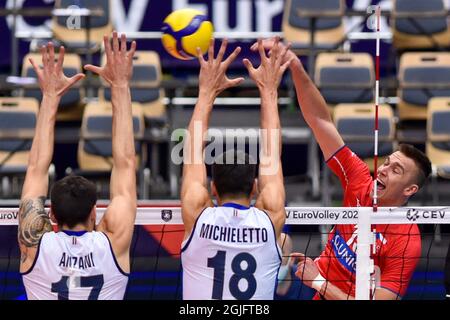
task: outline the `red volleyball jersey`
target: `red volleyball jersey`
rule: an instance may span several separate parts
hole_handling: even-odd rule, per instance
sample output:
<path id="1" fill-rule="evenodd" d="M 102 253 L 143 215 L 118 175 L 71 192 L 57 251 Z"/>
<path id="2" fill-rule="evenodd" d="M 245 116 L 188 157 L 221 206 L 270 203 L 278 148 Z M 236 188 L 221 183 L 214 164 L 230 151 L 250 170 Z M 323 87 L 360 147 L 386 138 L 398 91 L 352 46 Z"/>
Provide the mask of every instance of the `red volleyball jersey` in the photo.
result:
<path id="1" fill-rule="evenodd" d="M 420 257 L 421 251 L 421 239 L 419 230 L 416 224 L 404 225 L 392 225 L 372 225 L 372 230 L 376 229 L 376 253 L 371 255 L 374 260 L 377 286 L 390 290 L 400 296 L 405 294 L 410 280 Z M 326 247 L 316 262 L 322 276 L 348 295 L 355 296 L 356 259 L 356 245 L 357 225 L 336 225 L 330 233 Z M 372 206 L 371 192 L 373 187 L 373 180 L 367 165 L 345 145 L 333 155 L 327 162 L 328 166 L 340 179 L 344 192 L 344 198 L 343 207 Z"/>

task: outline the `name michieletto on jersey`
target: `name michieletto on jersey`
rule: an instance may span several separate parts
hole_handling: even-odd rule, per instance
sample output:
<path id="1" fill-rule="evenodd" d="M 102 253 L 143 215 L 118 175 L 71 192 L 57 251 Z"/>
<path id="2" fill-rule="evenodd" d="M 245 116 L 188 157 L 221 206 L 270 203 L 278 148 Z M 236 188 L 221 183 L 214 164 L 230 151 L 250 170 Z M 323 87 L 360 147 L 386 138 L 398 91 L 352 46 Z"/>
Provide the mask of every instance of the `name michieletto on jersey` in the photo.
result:
<path id="1" fill-rule="evenodd" d="M 266 228 L 237 228 L 222 226 L 214 225 L 203 223 L 200 230 L 199 237 L 212 240 L 224 242 L 239 243 L 251 243 L 268 242 L 268 232 Z"/>

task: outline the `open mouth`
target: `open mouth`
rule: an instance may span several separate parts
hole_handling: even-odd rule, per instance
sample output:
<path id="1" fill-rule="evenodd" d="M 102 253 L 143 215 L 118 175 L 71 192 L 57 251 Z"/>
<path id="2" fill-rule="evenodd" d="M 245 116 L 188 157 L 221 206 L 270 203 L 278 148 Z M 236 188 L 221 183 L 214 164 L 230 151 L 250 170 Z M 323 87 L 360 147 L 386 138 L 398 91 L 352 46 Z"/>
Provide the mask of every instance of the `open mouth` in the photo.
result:
<path id="1" fill-rule="evenodd" d="M 379 179 L 377 179 L 377 189 L 378 191 L 383 190 L 386 188 L 385 184 Z"/>

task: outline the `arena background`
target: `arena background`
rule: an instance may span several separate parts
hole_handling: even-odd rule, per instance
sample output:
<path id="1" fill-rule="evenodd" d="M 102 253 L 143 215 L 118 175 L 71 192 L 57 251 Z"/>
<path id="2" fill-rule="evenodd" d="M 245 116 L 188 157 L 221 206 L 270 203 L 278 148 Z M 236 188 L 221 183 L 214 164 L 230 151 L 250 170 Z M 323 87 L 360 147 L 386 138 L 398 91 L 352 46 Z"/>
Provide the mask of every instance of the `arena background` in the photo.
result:
<path id="1" fill-rule="evenodd" d="M 162 21 L 171 11 L 188 6 L 200 8 L 207 12 L 218 32 L 238 31 L 261 32 L 280 32 L 285 1 L 253 0 L 222 0 L 200 1 L 175 0 L 171 1 L 147 0 L 112 0 L 115 29 L 121 32 L 160 31 Z M 132 244 L 132 272 L 126 299 L 179 299 L 181 295 L 181 268 L 178 253 L 183 233 L 182 227 L 160 226 L 136 226 Z M 406 299 L 441 299 L 445 296 L 444 279 L 444 258 L 449 244 L 448 226 L 442 226 L 443 238 L 436 242 L 434 226 L 423 226 L 422 231 L 427 235 L 423 241 L 424 256 L 412 280 Z M 308 143 L 286 144 L 283 148 L 283 165 L 286 181 L 288 205 L 302 206 L 339 204 L 342 194 L 338 187 L 333 188 L 331 199 L 324 199 L 323 194 L 314 194 L 310 184 L 311 177 L 307 167 L 309 152 Z M 19 254 L 16 238 L 17 227 L 0 226 L 0 299 L 25 299 L 25 292 L 18 272 Z M 160 40 L 138 40 L 138 50 L 156 50 L 160 55 L 165 78 L 169 80 L 179 80 L 187 83 L 184 93 L 186 97 L 195 97 L 195 78 L 198 73 L 198 64 L 195 60 L 186 62 L 174 59 L 163 50 Z M 177 194 L 171 189 L 168 162 L 168 144 L 161 143 L 158 147 L 160 170 L 152 185 L 148 198 L 140 200 L 140 205 L 161 207 L 178 205 Z M 302 250 L 307 246 L 309 255 L 314 256 L 319 254 L 323 238 L 317 227 L 291 227 L 295 249 Z M 0 53 L 0 76 L 3 81 L 11 73 L 11 40 L 10 36 L 11 18 L 0 17 L 1 48 Z M 57 178 L 63 177 L 67 167 L 77 168 L 76 155 L 78 143 L 60 143 L 56 142 L 54 162 Z M 382 85 L 396 75 L 396 64 L 390 60 L 391 41 L 382 41 L 381 54 L 381 69 Z M 18 31 L 49 31 L 49 18 L 18 17 Z M 307 128 L 294 101 L 281 107 L 285 115 L 299 127 Z M 367 52 L 374 56 L 374 40 L 361 40 L 350 42 L 350 52 Z M 347 30 L 358 31 L 367 31 L 363 17 L 346 17 L 344 21 Z M 310 299 L 312 290 L 297 283 L 287 299 Z M 53 7 L 54 1 L 26 0 L 17 0 L 17 7 Z M 449 205 L 449 183 L 441 181 L 439 205 Z M 364 10 L 370 5 L 380 1 L 346 1 L 348 8 Z M 233 42 L 231 46 L 242 45 L 241 57 L 247 56 L 257 59 L 248 49 L 252 41 Z M 30 41 L 19 40 L 19 63 L 29 51 Z M 421 205 L 431 204 L 431 193 L 416 196 L 412 203 Z M 231 66 L 230 74 L 246 74 L 240 59 Z M 18 207 L 18 202 L 16 197 L 0 200 L 0 207 Z M 289 97 L 290 81 L 286 76 L 280 88 L 281 96 Z M 223 121 L 232 123 L 236 116 L 233 107 L 228 107 L 229 117 Z M 14 0 L 0 0 L 0 8 L 11 8 Z M 62 129 L 76 128 L 80 123 L 58 124 Z M 318 151 L 315 156 L 320 167 L 324 162 Z M 390 1 L 381 1 L 381 7 L 390 9 Z M 388 29 L 387 19 L 382 18 L 382 28 Z M 9 94 L 8 90 L 0 88 L 0 96 Z M 99 54 L 93 56 L 95 63 L 99 63 Z M 248 110 L 257 110 L 258 106 L 249 106 Z M 424 149 L 424 143 L 415 143 L 418 147 Z M 395 91 L 386 90 L 387 94 L 395 95 Z M 180 124 L 189 120 L 183 118 Z M 256 93 L 249 90 L 251 96 Z"/>

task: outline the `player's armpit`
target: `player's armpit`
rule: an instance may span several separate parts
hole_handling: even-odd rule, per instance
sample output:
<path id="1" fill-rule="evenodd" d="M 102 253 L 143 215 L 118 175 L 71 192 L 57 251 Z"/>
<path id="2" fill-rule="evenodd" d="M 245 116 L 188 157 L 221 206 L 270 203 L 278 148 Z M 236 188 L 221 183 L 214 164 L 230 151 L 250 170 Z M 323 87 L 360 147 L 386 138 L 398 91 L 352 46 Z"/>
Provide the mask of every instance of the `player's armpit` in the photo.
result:
<path id="1" fill-rule="evenodd" d="M 28 257 L 28 249 L 37 247 L 44 233 L 52 231 L 52 227 L 50 219 L 44 208 L 45 196 L 40 196 L 42 197 L 31 199 L 26 199 L 22 200 L 19 211 L 18 239 L 21 252 L 21 262 L 24 263 Z"/>

